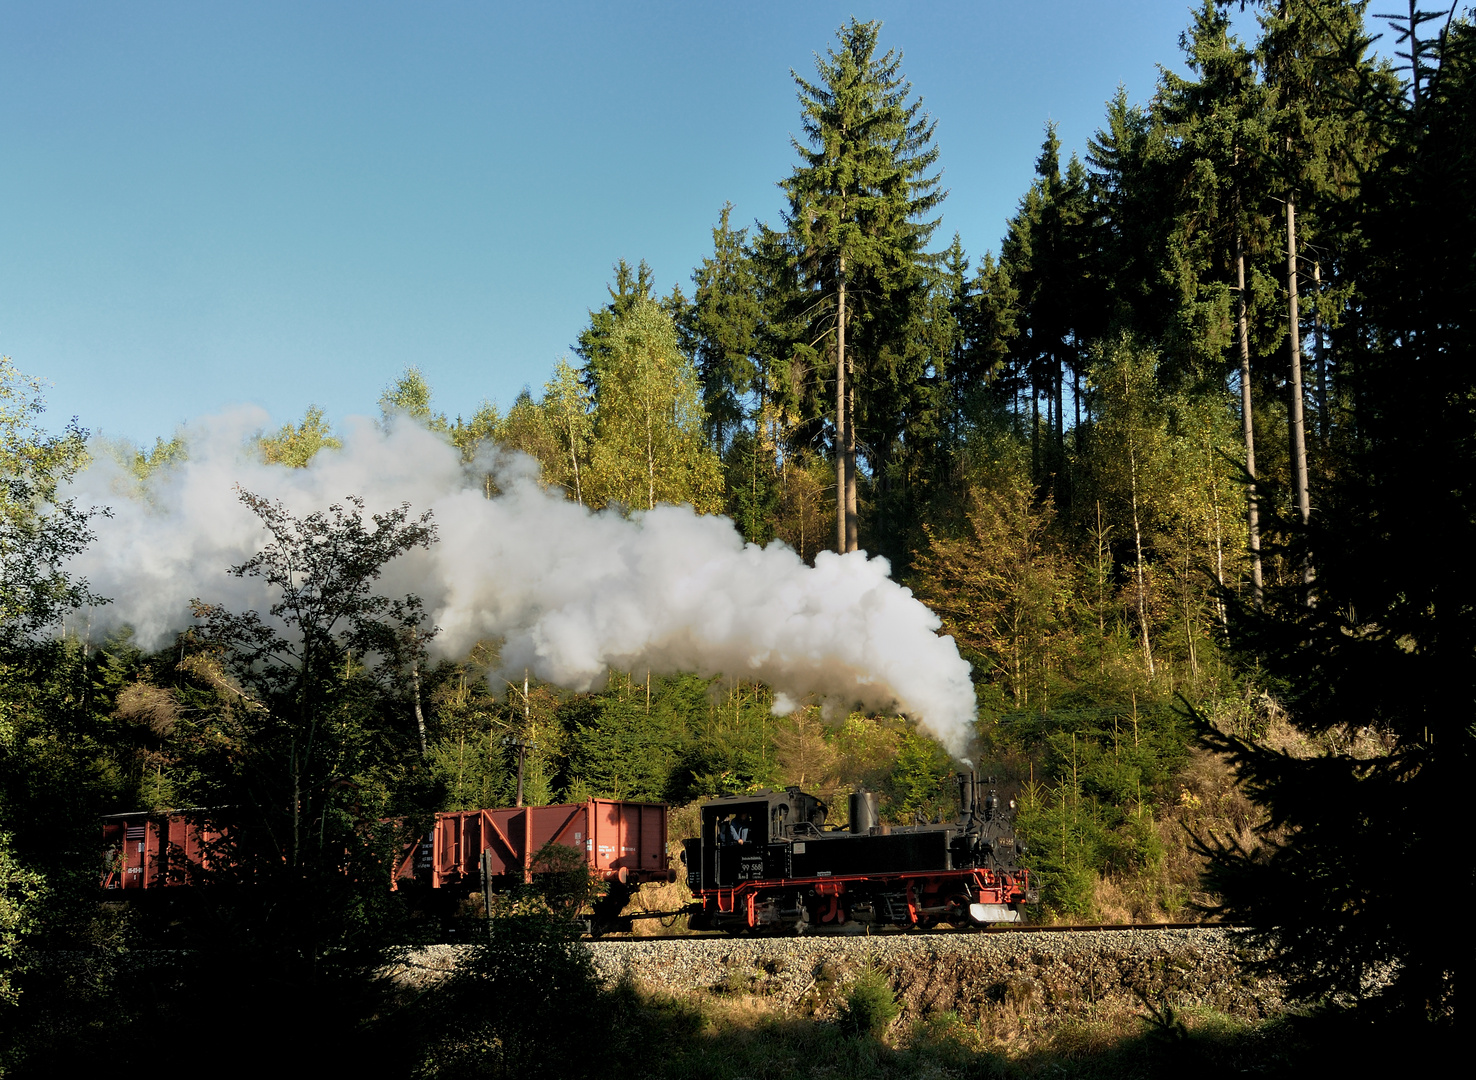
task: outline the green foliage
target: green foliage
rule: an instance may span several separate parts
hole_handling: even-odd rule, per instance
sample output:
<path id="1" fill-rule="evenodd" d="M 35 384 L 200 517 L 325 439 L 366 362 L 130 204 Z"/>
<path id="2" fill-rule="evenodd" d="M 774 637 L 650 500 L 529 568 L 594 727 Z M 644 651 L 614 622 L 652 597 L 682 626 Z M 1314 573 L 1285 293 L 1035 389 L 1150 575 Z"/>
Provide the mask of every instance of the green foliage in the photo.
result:
<path id="1" fill-rule="evenodd" d="M 532 863 L 539 894 L 555 916 L 571 919 L 577 918 L 585 908 L 604 893 L 606 885 L 595 877 L 585 853 L 580 848 L 549 842 L 535 852 Z"/>
<path id="2" fill-rule="evenodd" d="M 17 947 L 24 937 L 35 928 L 39 911 L 46 895 L 46 884 L 43 876 L 17 859 L 11 834 L 0 830 L 0 1007 L 14 1004 L 20 994 L 14 980 L 18 964 Z"/>
<path id="3" fill-rule="evenodd" d="M 596 406 L 591 469 L 601 504 L 616 503 L 630 510 L 652 509 L 659 502 L 689 503 L 700 512 L 716 511 L 721 490 L 720 462 L 706 441 L 703 412 L 695 369 L 679 348 L 672 318 L 650 299 L 639 299 L 612 320 L 602 343 L 601 360 L 590 368 Z"/>
<path id="4" fill-rule="evenodd" d="M 1186 764 L 1191 733 L 1175 708 L 1135 701 L 1130 709 L 1100 708 L 1056 709 L 1045 715 L 1013 714 L 983 733 L 984 754 L 996 761 L 1029 759 L 1032 774 L 1019 786 L 1017 832 L 1030 846 L 1023 862 L 1030 867 L 1047 911 L 1089 919 L 1094 913 L 1093 885 L 1100 874 L 1130 875 L 1155 868 L 1164 852 L 1155 823 L 1155 808 L 1177 797 L 1174 778 Z"/>
<path id="5" fill-rule="evenodd" d="M 684 319 L 682 327 L 699 372 L 710 435 L 716 447 L 725 448 L 730 434 L 747 418 L 744 400 L 762 376 L 755 358 L 763 346 L 759 338 L 763 315 L 757 277 L 758 271 L 747 243 L 747 230 L 730 228 L 731 202 L 722 209 L 718 226 L 713 229 L 714 253 L 692 273 L 696 290 L 690 315 Z"/>
<path id="6" fill-rule="evenodd" d="M 93 538 L 88 521 L 97 511 L 80 509 L 72 499 L 57 499 L 58 489 L 86 464 L 86 433 L 71 423 L 57 436 L 38 428 L 36 420 L 45 409 L 40 382 L 17 371 L 8 357 L 0 357 L 0 651 L 17 649 L 42 630 L 56 624 L 67 612 L 85 605 L 107 602 L 91 593 L 85 581 L 73 580 L 62 567 Z"/>
<path id="7" fill-rule="evenodd" d="M 951 793 L 944 793 L 944 781 L 951 771 L 950 757 L 937 742 L 925 736 L 910 731 L 902 734 L 887 788 L 889 812 L 894 816 L 907 820 L 919 815 L 926 817 L 945 812 L 945 803 L 952 803 Z M 950 817 L 956 806 L 948 805 L 946 810 Z"/>
<path id="8" fill-rule="evenodd" d="M 857 974 L 848 987 L 839 1011 L 839 1019 L 842 1029 L 853 1034 L 864 1034 L 878 1039 L 897 1017 L 900 1011 L 889 977 L 883 969 L 875 964 L 868 964 Z"/>
<path id="9" fill-rule="evenodd" d="M 762 545 L 774 538 L 775 523 L 783 493 L 782 481 L 779 475 L 773 446 L 762 429 L 739 428 L 732 436 L 724 456 L 725 485 L 727 493 L 726 511 L 738 527 L 746 541 Z"/>
<path id="10" fill-rule="evenodd" d="M 656 679 L 654 700 L 626 679 L 626 693 L 585 699 L 565 711 L 565 722 L 573 721 L 575 750 L 570 763 L 573 773 L 581 778 L 590 790 L 607 797 L 645 801 L 663 801 L 675 791 L 675 775 L 687 749 L 686 695 L 663 692 L 669 680 Z"/>
<path id="11" fill-rule="evenodd" d="M 173 740 L 180 794 L 195 806 L 231 808 L 212 877 L 217 888 L 212 894 L 246 936 L 242 945 L 287 966 L 283 978 L 308 983 L 371 964 L 399 922 L 399 897 L 383 888 L 409 826 L 366 825 L 394 815 L 424 820 L 425 803 L 409 765 L 416 743 L 408 673 L 424 663 L 424 644 L 432 635 L 415 596 L 393 599 L 376 593 L 374 584 L 392 559 L 436 540 L 428 515 L 412 520 L 407 505 L 369 516 L 357 498 L 299 518 L 267 500 L 243 492 L 242 501 L 258 515 L 270 538 L 264 549 L 231 572 L 262 579 L 276 598 L 267 612 L 233 612 L 201 602 L 189 649 L 178 670 L 188 677 L 182 690 L 203 707 Z"/>
<path id="12" fill-rule="evenodd" d="M 1462 1031 L 1471 972 L 1471 950 L 1453 946 L 1434 920 L 1410 919 L 1404 903 L 1367 873 L 1367 852 L 1376 851 L 1391 866 L 1439 866 L 1441 902 L 1463 911 L 1476 891 L 1476 872 L 1465 834 L 1467 779 L 1476 744 L 1472 715 L 1476 595 L 1470 551 L 1476 539 L 1476 505 L 1469 481 L 1475 393 L 1471 315 L 1476 275 L 1469 256 L 1476 236 L 1476 158 L 1467 134 L 1476 118 L 1476 37 L 1468 24 L 1457 24 L 1441 50 L 1442 68 L 1416 116 L 1411 101 L 1387 101 L 1401 143 L 1364 179 L 1362 217 L 1368 244 L 1358 262 L 1364 333 L 1346 342 L 1355 352 L 1342 376 L 1356 402 L 1357 431 L 1345 431 L 1337 473 L 1325 487 L 1306 538 L 1317 568 L 1312 603 L 1299 587 L 1270 590 L 1266 612 L 1233 611 L 1243 664 L 1260 663 L 1274 676 L 1294 724 L 1308 737 L 1341 737 L 1325 755 L 1299 761 L 1247 740 L 1209 733 L 1211 742 L 1232 754 L 1253 795 L 1268 808 L 1270 827 L 1256 846 L 1228 838 L 1205 839 L 1215 856 L 1213 884 L 1225 897 L 1225 914 L 1255 927 L 1300 996 L 1362 1005 L 1372 1017 L 1402 1016 Z M 1341 739 L 1361 729 L 1379 733 L 1386 753 L 1355 755 Z"/>
<path id="13" fill-rule="evenodd" d="M 384 422 L 389 423 L 396 415 L 403 415 L 433 430 L 444 431 L 449 427 L 445 415 L 433 412 L 431 407 L 432 393 L 430 386 L 417 366 L 410 366 L 382 392 L 379 402 Z"/>
<path id="14" fill-rule="evenodd" d="M 325 449 L 342 449 L 342 442 L 332 435 L 323 410 L 315 406 L 309 406 L 301 423 L 285 425 L 274 434 L 260 436 L 257 443 L 262 459 L 269 464 L 280 464 L 295 468 L 305 468 L 318 452 Z M 150 461 L 150 471 L 157 466 Z M 160 452 L 156 446 L 155 456 Z"/>
<path id="15" fill-rule="evenodd" d="M 156 438 L 154 446 L 146 452 L 141 449 L 134 449 L 125 463 L 140 482 L 144 482 L 157 471 L 168 467 L 187 458 L 188 448 L 182 436 L 177 435 L 166 441 L 161 437 Z"/>
<path id="16" fill-rule="evenodd" d="M 490 448 L 498 441 L 502 427 L 502 420 L 496 406 L 490 402 L 483 401 L 468 420 L 463 420 L 460 415 L 449 427 L 448 433 L 452 442 L 461 452 L 463 462 L 472 463 L 484 448 Z"/>
<path id="17" fill-rule="evenodd" d="M 607 1073 L 612 1046 L 608 1032 L 613 1018 L 609 1000 L 601 994 L 588 951 L 580 944 L 577 924 L 553 911 L 538 898 L 508 897 L 490 913 L 487 941 L 461 961 L 450 985 L 436 992 L 424 1013 L 429 1022 L 441 1021 L 418 1070 L 421 1075 L 575 1078 Z M 576 1038 L 559 1017 L 578 1017 Z M 459 1017 L 456 1024 L 444 1024 L 445 1016 Z"/>

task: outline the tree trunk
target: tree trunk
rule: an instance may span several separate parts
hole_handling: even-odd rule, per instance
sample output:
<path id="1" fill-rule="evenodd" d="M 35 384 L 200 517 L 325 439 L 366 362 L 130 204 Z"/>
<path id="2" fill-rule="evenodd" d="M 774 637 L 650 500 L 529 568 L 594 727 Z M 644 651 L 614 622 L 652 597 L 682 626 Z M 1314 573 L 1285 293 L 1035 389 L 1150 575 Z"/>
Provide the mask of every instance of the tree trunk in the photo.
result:
<path id="1" fill-rule="evenodd" d="M 654 450 L 652 410 L 648 400 L 645 415 L 647 446 L 648 484 L 648 510 L 654 509 L 654 463 L 655 457 Z"/>
<path id="2" fill-rule="evenodd" d="M 412 661 L 412 679 L 414 714 L 416 720 L 420 753 L 423 758 L 427 756 L 426 726 L 422 707 L 421 680 L 417 655 Z"/>
<path id="3" fill-rule="evenodd" d="M 1130 473 L 1131 506 L 1134 530 L 1136 567 L 1135 567 L 1141 639 L 1148 679 L 1152 682 L 1155 672 L 1146 613 L 1146 589 L 1137 486 L 1136 450 L 1131 436 L 1128 441 Z M 1126 370 L 1123 375 L 1126 381 Z"/>
<path id="4" fill-rule="evenodd" d="M 1130 444 L 1130 465 L 1131 501 L 1135 538 L 1136 578 L 1141 639 L 1148 679 L 1153 681 L 1155 670 L 1146 615 L 1146 589 L 1136 482 L 1137 476 L 1135 450 Z"/>
<path id="5" fill-rule="evenodd" d="M 1210 478 L 1213 533 L 1213 543 L 1215 559 L 1215 572 L 1218 589 L 1216 597 L 1216 608 L 1223 629 L 1228 630 L 1228 615 L 1224 600 L 1225 579 L 1224 570 L 1223 534 L 1218 493 L 1218 484 L 1215 470 L 1216 466 L 1213 444 L 1206 435 L 1206 460 Z"/>
<path id="6" fill-rule="evenodd" d="M 1313 323 L 1316 376 L 1316 394 L 1319 434 L 1325 441 L 1330 434 L 1330 418 L 1328 413 L 1327 390 L 1327 364 L 1324 347 L 1323 332 L 1323 321 L 1321 317 L 1322 283 L 1319 259 L 1313 263 L 1313 278 L 1315 302 Z"/>
<path id="7" fill-rule="evenodd" d="M 856 551 L 859 547 L 859 523 L 857 489 L 857 449 L 855 411 L 855 376 L 854 367 L 848 354 L 847 410 L 846 443 L 846 551 Z"/>
<path id="8" fill-rule="evenodd" d="M 1032 412 L 1031 446 L 1032 450 L 1032 482 L 1038 484 L 1042 475 L 1042 467 L 1040 447 L 1040 391 L 1032 377 L 1031 384 Z"/>
<path id="9" fill-rule="evenodd" d="M 845 341 L 846 307 L 845 258 L 840 259 L 840 274 L 837 293 L 836 399 L 835 442 L 836 470 L 837 553 L 847 553 L 847 466 L 846 461 L 847 439 L 847 397 Z"/>
<path id="10" fill-rule="evenodd" d="M 572 421 L 570 427 L 570 440 L 571 460 L 576 488 L 576 503 L 582 507 L 582 485 L 577 450 L 575 446 L 575 440 Z"/>
<path id="11" fill-rule="evenodd" d="M 1260 544 L 1256 465 L 1255 461 L 1250 352 L 1248 333 L 1248 306 L 1246 298 L 1245 265 L 1242 239 L 1237 235 L 1236 252 L 1239 297 L 1238 314 L 1238 331 L 1240 351 L 1240 375 L 1244 441 L 1246 454 L 1248 547 L 1250 556 L 1253 606 L 1259 610 L 1263 601 L 1263 579 Z"/>
<path id="12" fill-rule="evenodd" d="M 1289 296 L 1289 426 L 1296 504 L 1301 523 L 1305 527 L 1310 519 L 1310 504 L 1304 418 L 1304 401 L 1301 364 L 1299 318 L 1298 276 L 1294 196 L 1289 195 L 1286 204 L 1287 240 L 1287 285 Z M 1309 584 L 1312 576 L 1310 558 L 1304 555 L 1302 580 Z"/>
<path id="13" fill-rule="evenodd" d="M 1055 404 L 1055 438 L 1056 466 L 1058 470 L 1064 471 L 1064 363 L 1058 359 L 1055 368 L 1054 388 Z"/>

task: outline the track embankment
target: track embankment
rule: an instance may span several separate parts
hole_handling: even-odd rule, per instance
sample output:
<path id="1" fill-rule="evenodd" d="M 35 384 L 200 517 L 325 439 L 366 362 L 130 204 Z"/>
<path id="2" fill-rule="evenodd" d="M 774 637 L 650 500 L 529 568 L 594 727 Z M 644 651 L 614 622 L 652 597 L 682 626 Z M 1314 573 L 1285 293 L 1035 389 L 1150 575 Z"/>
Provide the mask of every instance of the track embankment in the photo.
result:
<path id="1" fill-rule="evenodd" d="M 968 1020 L 1002 1008 L 1024 1014 L 1082 1015 L 1115 1007 L 1169 1004 L 1176 1008 L 1202 1006 L 1250 1020 L 1282 1011 L 1280 986 L 1246 976 L 1239 963 L 1244 946 L 1233 930 L 1215 926 L 1037 932 L 752 938 L 682 937 L 611 940 L 584 942 L 601 977 L 610 984 L 624 979 L 646 990 L 674 994 L 755 995 L 800 1015 L 827 1016 L 849 982 L 869 964 L 885 971 L 907 1015 L 920 1016 L 951 1011 Z M 431 981 L 455 968 L 457 949 L 441 945 L 407 954 L 398 976 L 410 982 Z"/>
<path id="2" fill-rule="evenodd" d="M 1167 1002 L 1175 1007 L 1202 1006 L 1251 1019 L 1281 1011 L 1279 988 L 1245 976 L 1238 962 L 1242 947 L 1233 930 L 1220 927 L 1177 927 L 1044 933 L 937 934 L 741 939 L 695 938 L 643 939 L 588 943 L 596 968 L 607 981 L 625 978 L 650 989 L 672 993 L 700 991 L 722 994 L 745 993 L 776 998 L 804 1013 L 824 1012 L 829 999 L 867 964 L 885 971 L 906 1011 L 916 1016 L 952 1010 L 965 1018 L 979 1015 L 991 1006 L 1013 1005 L 1023 1012 L 1075 1013 L 1114 1003 Z"/>

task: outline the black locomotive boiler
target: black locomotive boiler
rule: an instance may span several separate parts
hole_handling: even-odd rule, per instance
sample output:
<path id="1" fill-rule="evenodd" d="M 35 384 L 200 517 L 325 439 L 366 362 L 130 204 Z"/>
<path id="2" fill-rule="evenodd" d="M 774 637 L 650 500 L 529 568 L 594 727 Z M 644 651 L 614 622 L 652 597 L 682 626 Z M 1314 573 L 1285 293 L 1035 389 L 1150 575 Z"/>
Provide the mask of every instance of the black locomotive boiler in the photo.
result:
<path id="1" fill-rule="evenodd" d="M 684 860 L 693 901 L 692 929 L 799 933 L 854 925 L 927 927 L 943 923 L 979 926 L 1016 920 L 1031 897 L 1028 871 L 1016 865 L 1023 848 L 1014 837 L 1012 805 L 972 774 L 959 778 L 960 808 L 956 821 L 893 827 L 878 822 L 876 793 L 861 790 L 850 795 L 850 818 L 847 826 L 827 826 L 827 807 L 821 800 L 796 788 L 717 798 L 700 806 L 701 837 L 685 841 Z"/>

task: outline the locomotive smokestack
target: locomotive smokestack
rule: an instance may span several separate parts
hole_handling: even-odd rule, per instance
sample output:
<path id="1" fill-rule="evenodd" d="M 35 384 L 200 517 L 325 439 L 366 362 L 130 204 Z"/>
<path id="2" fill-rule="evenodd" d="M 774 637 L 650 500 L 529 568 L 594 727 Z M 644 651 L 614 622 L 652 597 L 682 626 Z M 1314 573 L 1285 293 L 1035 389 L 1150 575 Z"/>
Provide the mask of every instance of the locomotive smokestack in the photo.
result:
<path id="1" fill-rule="evenodd" d="M 976 782 L 973 769 L 967 774 L 962 774 L 957 777 L 959 785 L 960 819 L 971 819 L 974 813 L 974 787 Z"/>
<path id="2" fill-rule="evenodd" d="M 871 829 L 879 823 L 879 819 L 876 794 L 863 789 L 858 789 L 849 796 L 850 830 L 851 834 L 862 834 L 869 833 Z"/>

